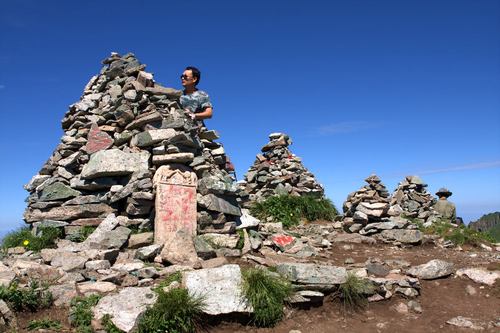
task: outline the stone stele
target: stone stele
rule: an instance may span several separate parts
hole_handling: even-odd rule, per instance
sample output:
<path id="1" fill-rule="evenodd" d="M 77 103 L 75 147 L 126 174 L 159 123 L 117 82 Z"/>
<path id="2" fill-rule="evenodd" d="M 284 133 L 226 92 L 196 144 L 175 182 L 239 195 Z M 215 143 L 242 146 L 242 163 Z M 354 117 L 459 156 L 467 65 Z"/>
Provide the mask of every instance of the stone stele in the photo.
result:
<path id="1" fill-rule="evenodd" d="M 176 234 L 178 230 L 188 235 L 195 236 L 197 227 L 197 201 L 196 197 L 197 177 L 195 173 L 188 167 L 180 164 L 172 164 L 162 166 L 157 170 L 152 181 L 156 187 L 155 218 L 155 225 L 154 242 L 157 244 L 166 244 L 177 240 Z"/>

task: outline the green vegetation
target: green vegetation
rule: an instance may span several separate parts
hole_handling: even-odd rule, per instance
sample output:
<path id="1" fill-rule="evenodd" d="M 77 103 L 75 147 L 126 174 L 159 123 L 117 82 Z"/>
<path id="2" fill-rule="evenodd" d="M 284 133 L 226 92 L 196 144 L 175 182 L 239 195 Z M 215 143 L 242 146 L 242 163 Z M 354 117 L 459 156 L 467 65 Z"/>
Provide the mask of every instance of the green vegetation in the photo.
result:
<path id="1" fill-rule="evenodd" d="M 138 333 L 161 333 L 165 332 L 174 333 L 182 333 L 195 332 L 200 320 L 204 303 L 203 297 L 194 296 L 190 295 L 186 289 L 174 289 L 167 293 L 162 290 L 157 290 L 158 294 L 158 299 L 154 306 L 146 310 L 138 325 Z"/>
<path id="2" fill-rule="evenodd" d="M 368 303 L 367 299 L 367 295 L 373 294 L 374 288 L 372 284 L 367 280 L 360 278 L 352 273 L 348 273 L 347 278 L 345 283 L 339 285 L 338 290 L 333 294 L 340 299 L 342 305 L 345 311 L 353 311 L 362 308 L 366 307 Z"/>
<path id="3" fill-rule="evenodd" d="M 443 238 L 452 242 L 456 245 L 462 245 L 466 244 L 476 246 L 484 242 L 493 242 L 495 241 L 493 237 L 487 233 L 478 231 L 462 226 L 456 227 L 451 224 L 443 221 L 439 221 L 435 223 L 428 227 L 425 227 L 421 224 L 418 225 L 420 230 L 426 234 L 434 234 L 438 235 Z"/>
<path id="4" fill-rule="evenodd" d="M 500 241 L 500 224 L 498 224 L 490 229 L 486 232 L 495 242 L 499 243 Z"/>
<path id="5" fill-rule="evenodd" d="M 17 282 L 13 282 L 6 286 L 0 286 L 0 299 L 8 303 L 13 310 L 17 312 L 27 310 L 34 312 L 40 309 L 49 307 L 53 301 L 52 294 L 47 290 L 48 286 L 39 284 L 40 283 L 32 279 L 26 288 L 20 288 Z"/>
<path id="6" fill-rule="evenodd" d="M 28 323 L 27 328 L 29 330 L 47 329 L 52 330 L 60 331 L 62 328 L 60 321 L 53 320 L 46 318 L 38 320 L 32 320 Z"/>
<path id="7" fill-rule="evenodd" d="M 4 249 L 14 247 L 24 246 L 28 250 L 39 252 L 41 249 L 55 247 L 55 240 L 62 237 L 62 229 L 53 227 L 48 227 L 40 228 L 40 235 L 38 236 L 33 235 L 29 227 L 24 227 L 12 232 L 11 232 L 5 236 L 2 242 L 2 246 Z"/>
<path id="8" fill-rule="evenodd" d="M 93 315 L 92 311 L 92 307 L 96 305 L 101 297 L 100 295 L 91 295 L 87 297 L 76 297 L 72 299 L 70 307 L 70 314 L 69 316 L 71 325 L 76 328 L 77 333 L 92 333 L 91 324 L 92 319 Z"/>
<path id="9" fill-rule="evenodd" d="M 272 196 L 261 202 L 255 203 L 251 208 L 251 213 L 255 216 L 263 220 L 271 216 L 277 222 L 282 222 L 285 227 L 291 227 L 298 224 L 302 218 L 311 221 L 323 219 L 330 221 L 334 219 L 338 212 L 334 205 L 329 199 L 323 198 L 318 199 L 310 196 L 300 196 L 283 195 L 279 196 Z"/>
<path id="10" fill-rule="evenodd" d="M 241 228 L 240 230 L 237 230 L 237 235 L 238 233 L 239 237 L 236 247 L 236 249 L 242 250 L 244 246 L 244 232 Z"/>
<path id="11" fill-rule="evenodd" d="M 254 309 L 254 322 L 257 326 L 266 327 L 271 327 L 277 324 L 282 318 L 284 314 L 283 311 L 284 301 L 290 294 L 292 290 L 290 283 L 282 278 L 274 276 L 272 273 L 262 269 L 247 269 L 242 272 L 243 278 L 243 292 L 253 307 Z"/>
<path id="12" fill-rule="evenodd" d="M 103 326 L 106 333 L 123 333 L 123 331 L 116 327 L 112 321 L 111 319 L 112 319 L 111 315 L 107 314 L 103 316 L 101 321 Z"/>

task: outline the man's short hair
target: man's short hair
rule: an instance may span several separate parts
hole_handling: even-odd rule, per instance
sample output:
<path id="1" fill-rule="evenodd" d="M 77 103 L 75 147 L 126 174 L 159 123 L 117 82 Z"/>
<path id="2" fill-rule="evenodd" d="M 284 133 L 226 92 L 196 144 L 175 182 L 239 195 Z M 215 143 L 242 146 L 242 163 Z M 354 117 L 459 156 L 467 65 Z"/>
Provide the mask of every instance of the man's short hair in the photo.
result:
<path id="1" fill-rule="evenodd" d="M 201 73 L 199 69 L 193 66 L 189 66 L 184 70 L 191 70 L 193 75 L 193 78 L 197 78 L 195 85 L 196 87 L 199 83 L 201 78 Z"/>

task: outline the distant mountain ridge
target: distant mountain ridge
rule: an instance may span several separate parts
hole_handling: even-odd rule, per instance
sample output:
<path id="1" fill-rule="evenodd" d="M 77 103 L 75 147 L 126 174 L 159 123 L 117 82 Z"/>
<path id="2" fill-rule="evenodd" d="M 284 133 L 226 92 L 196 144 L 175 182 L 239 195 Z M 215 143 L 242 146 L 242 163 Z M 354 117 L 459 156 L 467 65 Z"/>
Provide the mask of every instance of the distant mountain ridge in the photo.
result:
<path id="1" fill-rule="evenodd" d="M 476 221 L 470 223 L 469 226 L 471 228 L 478 231 L 487 231 L 497 226 L 500 226 L 500 212 L 495 212 L 487 214 L 484 215 Z"/>

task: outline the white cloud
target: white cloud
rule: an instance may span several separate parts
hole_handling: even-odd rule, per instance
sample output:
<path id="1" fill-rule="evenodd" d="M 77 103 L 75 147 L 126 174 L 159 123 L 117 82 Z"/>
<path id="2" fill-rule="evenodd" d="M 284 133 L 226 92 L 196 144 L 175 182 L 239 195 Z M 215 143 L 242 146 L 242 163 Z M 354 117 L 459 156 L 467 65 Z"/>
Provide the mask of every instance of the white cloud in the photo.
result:
<path id="1" fill-rule="evenodd" d="M 354 122 L 340 122 L 322 126 L 318 128 L 318 134 L 324 136 L 340 134 L 344 134 L 362 131 L 363 130 L 372 129 L 381 126 L 381 123 L 374 123 L 363 121 L 356 121 Z"/>
<path id="2" fill-rule="evenodd" d="M 469 170 L 473 170 L 493 168 L 500 167 L 500 161 L 492 161 L 490 162 L 485 162 L 469 164 L 459 166 L 455 166 L 437 169 L 425 170 L 414 173 L 417 174 L 422 175 L 427 174 L 431 174 L 444 173 L 458 171 Z"/>

